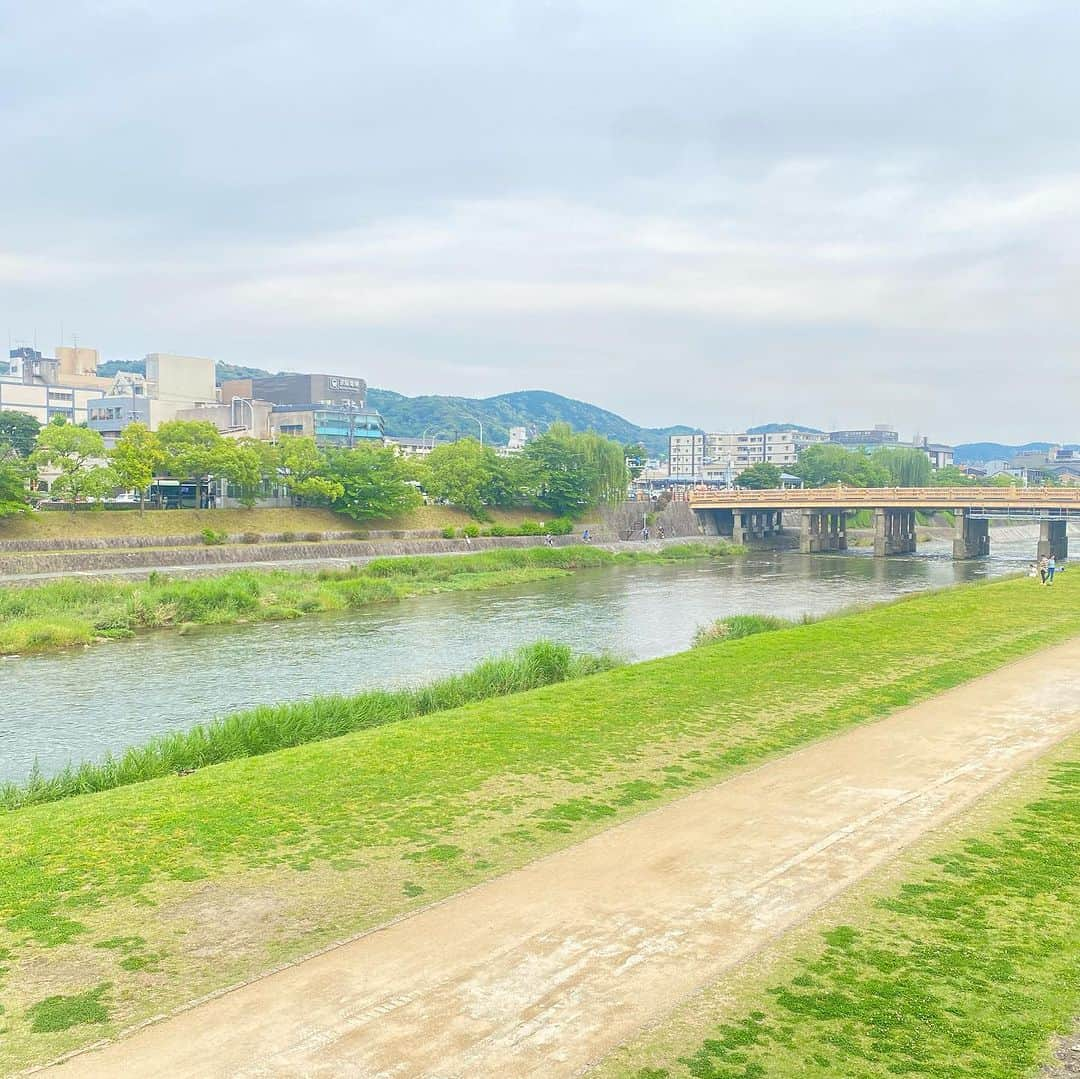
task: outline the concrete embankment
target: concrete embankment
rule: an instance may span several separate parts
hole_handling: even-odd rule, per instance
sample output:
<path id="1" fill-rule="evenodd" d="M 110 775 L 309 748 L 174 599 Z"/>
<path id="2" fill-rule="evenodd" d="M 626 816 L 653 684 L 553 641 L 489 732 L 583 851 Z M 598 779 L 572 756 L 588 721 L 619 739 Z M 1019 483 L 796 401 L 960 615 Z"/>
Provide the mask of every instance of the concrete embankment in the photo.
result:
<path id="1" fill-rule="evenodd" d="M 179 576 L 223 573 L 245 568 L 307 570 L 363 565 L 377 558 L 417 555 L 457 555 L 489 550 L 534 548 L 543 544 L 541 537 L 524 537 L 480 537 L 469 540 L 424 539 L 375 541 L 281 542 L 274 544 L 250 544 L 191 547 L 148 548 L 29 553 L 0 557 L 0 585 L 25 585 L 66 577 L 103 577 L 140 578 L 157 571 Z M 651 550 L 690 542 L 721 543 L 716 537 L 670 536 L 661 541 L 611 541 L 592 545 L 612 552 Z M 581 540 L 576 536 L 553 537 L 553 545 L 561 547 L 580 546 Z"/>

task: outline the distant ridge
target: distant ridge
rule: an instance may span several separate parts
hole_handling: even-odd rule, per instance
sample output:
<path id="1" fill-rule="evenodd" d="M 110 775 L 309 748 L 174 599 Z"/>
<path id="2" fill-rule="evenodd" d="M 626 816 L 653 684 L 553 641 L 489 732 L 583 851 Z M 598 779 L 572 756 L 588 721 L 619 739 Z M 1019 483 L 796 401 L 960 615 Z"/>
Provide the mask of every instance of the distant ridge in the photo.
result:
<path id="1" fill-rule="evenodd" d="M 555 422 L 566 422 L 576 431 L 591 430 L 625 444 L 641 442 L 650 456 L 667 455 L 669 435 L 693 433 L 697 429 L 681 425 L 659 428 L 639 426 L 611 411 L 549 391 L 535 390 L 518 391 L 481 399 L 438 395 L 408 397 L 394 391 L 369 387 L 367 402 L 384 416 L 387 434 L 408 437 L 428 436 L 447 439 L 479 434 L 482 422 L 485 442 L 500 445 L 508 443 L 510 427 L 525 427 L 531 435 L 541 432 Z M 262 369 L 217 363 L 217 380 L 262 377 L 271 373 Z M 120 372 L 144 373 L 144 361 L 113 360 L 98 365 L 98 375 L 108 378 Z"/>
<path id="2" fill-rule="evenodd" d="M 651 456 L 667 455 L 669 435 L 691 433 L 696 429 L 686 426 L 650 428 L 637 425 L 608 410 L 548 391 L 536 390 L 518 391 L 481 399 L 435 395 L 407 397 L 390 390 L 368 388 L 368 403 L 384 415 L 389 433 L 414 437 L 424 434 L 451 437 L 479 433 L 479 423 L 483 423 L 485 441 L 505 445 L 511 427 L 523 426 L 532 434 L 542 431 L 555 422 L 565 422 L 576 430 L 591 430 L 624 443 L 642 443 Z"/>
<path id="3" fill-rule="evenodd" d="M 821 434 L 826 433 L 820 429 L 794 423 L 781 423 L 773 422 L 748 428 L 746 433 L 753 434 L 770 434 L 782 431 L 795 431 L 803 433 Z"/>
<path id="4" fill-rule="evenodd" d="M 1009 459 L 1017 453 L 1030 452 L 1044 452 L 1057 444 L 1066 449 L 1079 449 L 1080 445 L 1073 443 L 1065 444 L 1035 441 L 1019 445 L 1004 444 L 995 442 L 982 442 L 961 444 L 954 447 L 954 459 L 959 463 L 977 464 L 993 460 Z"/>

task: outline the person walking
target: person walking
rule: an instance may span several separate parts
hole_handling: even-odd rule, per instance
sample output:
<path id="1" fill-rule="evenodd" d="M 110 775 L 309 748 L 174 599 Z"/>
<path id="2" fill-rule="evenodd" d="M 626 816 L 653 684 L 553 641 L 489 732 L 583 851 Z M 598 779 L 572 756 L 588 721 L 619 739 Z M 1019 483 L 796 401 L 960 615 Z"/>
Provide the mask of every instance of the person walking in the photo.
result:
<path id="1" fill-rule="evenodd" d="M 661 523 L 658 527 L 658 536 L 659 540 L 663 541 L 666 535 L 664 526 Z"/>
<path id="2" fill-rule="evenodd" d="M 1048 558 L 1046 567 L 1047 579 L 1046 583 L 1049 585 L 1053 584 L 1055 574 L 1057 569 L 1055 557 L 1052 553 Z"/>
<path id="3" fill-rule="evenodd" d="M 589 528 L 584 528 L 582 535 L 582 542 L 588 544 L 591 538 Z"/>
<path id="4" fill-rule="evenodd" d="M 1047 559 L 1044 557 L 1039 560 L 1038 566 L 1040 579 L 1042 584 L 1046 586 L 1047 580 Z"/>

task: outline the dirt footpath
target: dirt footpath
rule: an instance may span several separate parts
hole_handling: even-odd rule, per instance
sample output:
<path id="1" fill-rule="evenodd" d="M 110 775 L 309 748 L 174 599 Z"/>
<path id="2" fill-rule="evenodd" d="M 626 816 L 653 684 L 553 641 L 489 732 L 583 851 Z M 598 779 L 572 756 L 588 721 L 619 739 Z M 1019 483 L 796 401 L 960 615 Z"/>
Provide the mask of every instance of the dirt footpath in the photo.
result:
<path id="1" fill-rule="evenodd" d="M 878 722 L 828 740 L 597 835 L 591 839 L 324 954 L 151 1026 L 110 1047 L 73 1058 L 55 1071 L 60 1076 L 143 1076 L 470 1077 L 570 1076 L 824 903 L 910 842 L 1080 727 L 1080 640 L 1048 651 Z"/>

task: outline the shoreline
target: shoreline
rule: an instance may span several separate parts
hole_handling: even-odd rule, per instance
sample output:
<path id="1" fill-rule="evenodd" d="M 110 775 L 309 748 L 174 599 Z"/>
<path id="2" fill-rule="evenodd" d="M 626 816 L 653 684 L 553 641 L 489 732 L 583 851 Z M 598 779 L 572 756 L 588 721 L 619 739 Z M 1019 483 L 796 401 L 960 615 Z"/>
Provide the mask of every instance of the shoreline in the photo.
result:
<path id="1" fill-rule="evenodd" d="M 458 551 L 417 555 L 403 554 L 322 562 L 291 569 L 280 564 L 212 567 L 219 572 L 191 577 L 174 577 L 163 570 L 147 570 L 145 579 L 136 581 L 96 575 L 83 578 L 71 576 L 0 590 L 0 656 L 27 656 L 128 638 L 153 630 L 182 631 L 191 625 L 228 625 L 297 619 L 313 614 L 348 610 L 440 592 L 484 590 L 597 568 L 737 556 L 744 550 L 717 539 L 706 542 L 671 539 L 659 542 L 506 547 L 462 553 Z"/>

